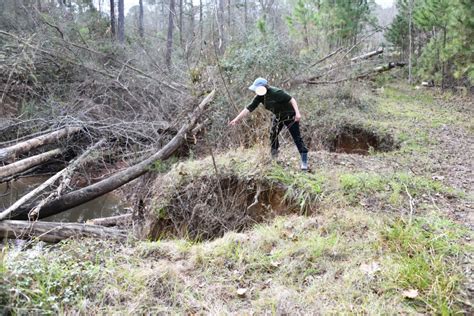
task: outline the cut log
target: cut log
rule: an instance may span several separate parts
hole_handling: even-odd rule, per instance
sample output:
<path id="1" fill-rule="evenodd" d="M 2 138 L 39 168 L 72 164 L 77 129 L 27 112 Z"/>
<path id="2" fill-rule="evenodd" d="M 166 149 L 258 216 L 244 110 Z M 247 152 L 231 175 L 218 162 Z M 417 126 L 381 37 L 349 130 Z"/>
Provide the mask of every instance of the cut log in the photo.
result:
<path id="1" fill-rule="evenodd" d="M 151 165 L 158 160 L 164 160 L 168 158 L 184 143 L 187 133 L 191 131 L 197 122 L 207 105 L 212 101 L 216 91 L 214 89 L 199 105 L 193 112 L 188 123 L 184 124 L 172 140 L 157 152 L 148 158 L 139 163 L 117 173 L 108 178 L 91 185 L 64 195 L 60 198 L 50 202 L 43 206 L 39 211 L 38 218 L 42 218 L 54 215 L 92 200 L 114 190 L 119 187 L 135 179 L 149 171 Z M 20 208 L 10 216 L 14 219 L 28 219 L 28 212 L 31 208 Z"/>
<path id="2" fill-rule="evenodd" d="M 67 167 L 54 175 L 47 180 L 39 186 L 27 194 L 17 201 L 7 209 L 0 213 L 0 221 L 6 218 L 13 212 L 14 212 L 23 205 L 28 202 L 32 199 L 40 194 L 48 187 L 56 182 L 60 177 L 65 176 L 72 173 L 84 160 L 91 152 L 103 144 L 106 140 L 102 139 L 94 145 L 88 149 L 79 157 L 75 160 Z"/>
<path id="3" fill-rule="evenodd" d="M 59 155 L 63 152 L 61 149 L 55 149 L 50 151 L 24 159 L 2 167 L 0 167 L 0 183 L 5 182 L 5 178 L 9 177 L 14 175 L 25 171 L 33 167 L 44 163 Z"/>
<path id="4" fill-rule="evenodd" d="M 40 240 L 47 242 L 58 242 L 65 239 L 75 237 L 84 237 L 119 240 L 124 240 L 129 236 L 125 231 L 99 226 L 76 223 L 39 222 L 19 221 L 8 220 L 0 222 L 0 237 L 16 239 L 26 239 L 37 238 Z"/>
<path id="5" fill-rule="evenodd" d="M 106 227 L 119 226 L 128 225 L 132 223 L 132 215 L 134 214 L 128 213 L 130 214 L 125 214 L 121 215 L 102 218 L 98 218 L 92 219 L 87 221 L 87 224 L 94 225 L 104 226 Z"/>
<path id="6" fill-rule="evenodd" d="M 37 148 L 44 145 L 56 142 L 58 140 L 78 132 L 83 129 L 79 127 L 67 127 L 48 134 L 39 136 L 6 148 L 0 149 L 0 162 L 5 161 L 14 157 L 28 152 L 33 149 Z"/>

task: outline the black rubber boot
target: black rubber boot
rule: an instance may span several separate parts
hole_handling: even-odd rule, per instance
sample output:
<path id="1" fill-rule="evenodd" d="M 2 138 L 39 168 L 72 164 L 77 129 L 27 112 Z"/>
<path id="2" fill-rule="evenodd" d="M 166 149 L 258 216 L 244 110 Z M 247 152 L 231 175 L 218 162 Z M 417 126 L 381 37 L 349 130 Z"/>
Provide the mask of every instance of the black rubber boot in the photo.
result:
<path id="1" fill-rule="evenodd" d="M 303 171 L 307 171 L 308 169 L 308 154 L 306 153 L 301 153 L 301 170 Z"/>
<path id="2" fill-rule="evenodd" d="M 278 159 L 278 150 L 276 149 L 271 149 L 271 158 L 274 160 Z"/>

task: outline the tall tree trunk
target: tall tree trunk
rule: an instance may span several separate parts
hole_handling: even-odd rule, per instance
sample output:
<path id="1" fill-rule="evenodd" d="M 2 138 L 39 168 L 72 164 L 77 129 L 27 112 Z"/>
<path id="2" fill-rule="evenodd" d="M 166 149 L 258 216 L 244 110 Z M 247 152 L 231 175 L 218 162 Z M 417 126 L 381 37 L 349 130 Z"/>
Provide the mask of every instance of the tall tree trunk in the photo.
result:
<path id="1" fill-rule="evenodd" d="M 228 0 L 227 6 L 228 12 L 227 16 L 228 30 L 230 33 L 231 27 L 231 0 Z"/>
<path id="2" fill-rule="evenodd" d="M 244 5 L 244 21 L 245 31 L 247 31 L 248 23 L 248 0 L 245 0 Z"/>
<path id="3" fill-rule="evenodd" d="M 190 15 L 190 32 L 193 36 L 193 39 L 195 36 L 194 28 L 195 26 L 195 22 L 194 9 L 193 0 L 191 0 L 189 1 Z"/>
<path id="4" fill-rule="evenodd" d="M 144 13 L 143 4 L 143 0 L 139 0 L 139 35 L 142 39 L 144 36 Z"/>
<path id="5" fill-rule="evenodd" d="M 118 39 L 121 44 L 123 44 L 125 40 L 125 24 L 124 5 L 124 0 L 118 0 Z"/>
<path id="6" fill-rule="evenodd" d="M 111 29 L 112 39 L 115 39 L 116 35 L 116 25 L 115 6 L 115 0 L 110 0 L 110 25 Z"/>
<path id="7" fill-rule="evenodd" d="M 202 0 L 200 0 L 199 11 L 199 17 L 200 31 L 200 35 L 201 47 L 202 47 L 204 31 L 203 33 L 203 4 Z"/>
<path id="8" fill-rule="evenodd" d="M 173 31 L 174 25 L 175 5 L 175 0 L 170 0 L 169 8 L 168 31 L 167 36 L 166 55 L 165 57 L 166 65 L 170 70 L 171 66 L 171 61 L 173 45 Z"/>
<path id="9" fill-rule="evenodd" d="M 183 11 L 184 13 L 183 4 L 183 0 L 179 0 L 179 25 L 178 23 L 179 32 L 180 46 L 182 47 L 184 46 L 183 29 Z"/>
<path id="10" fill-rule="evenodd" d="M 409 79 L 408 77 L 409 84 L 412 84 L 412 48 L 413 44 L 412 31 L 412 26 L 413 0 L 410 0 L 409 5 L 409 66 Z"/>
<path id="11" fill-rule="evenodd" d="M 443 57 L 442 66 L 442 83 L 441 81 L 442 90 L 444 90 L 446 86 L 446 77 L 445 79 L 446 73 L 446 63 Z M 444 53 L 446 49 L 447 33 L 447 26 L 446 26 L 444 27 L 443 28 L 443 53 Z"/>
<path id="12" fill-rule="evenodd" d="M 224 1 L 226 0 L 218 0 L 219 2 L 217 13 L 217 21 L 219 36 L 219 44 L 218 46 L 220 55 L 221 54 L 223 54 L 225 50 L 225 45 L 224 24 L 225 24 L 224 17 Z"/>

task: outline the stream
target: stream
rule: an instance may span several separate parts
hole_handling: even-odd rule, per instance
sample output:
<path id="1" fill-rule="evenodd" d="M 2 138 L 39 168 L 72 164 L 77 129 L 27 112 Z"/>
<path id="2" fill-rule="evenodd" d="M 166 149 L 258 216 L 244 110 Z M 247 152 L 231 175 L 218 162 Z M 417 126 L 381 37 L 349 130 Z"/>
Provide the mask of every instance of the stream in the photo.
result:
<path id="1" fill-rule="evenodd" d="M 112 193 L 108 193 L 91 201 L 61 213 L 43 219 L 44 221 L 63 222 L 84 222 L 90 219 L 96 218 L 113 216 L 127 213 L 127 206 L 121 202 L 118 196 Z M 7 183 L 0 183 L 0 212 L 4 210 L 28 192 L 32 190 L 49 178 L 47 177 L 26 177 Z"/>

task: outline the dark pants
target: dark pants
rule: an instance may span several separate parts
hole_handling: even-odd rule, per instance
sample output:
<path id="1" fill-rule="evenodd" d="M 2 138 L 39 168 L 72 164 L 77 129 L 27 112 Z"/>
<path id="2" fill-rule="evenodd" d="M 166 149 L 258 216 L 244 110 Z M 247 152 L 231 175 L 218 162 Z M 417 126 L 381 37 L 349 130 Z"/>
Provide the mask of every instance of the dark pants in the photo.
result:
<path id="1" fill-rule="evenodd" d="M 281 117 L 274 116 L 273 119 L 270 137 L 271 145 L 272 152 L 277 151 L 279 146 L 278 136 L 284 125 L 287 127 L 298 149 L 299 153 L 307 153 L 308 151 L 302 139 L 300 132 L 299 122 L 294 122 L 294 114 L 289 116 L 285 116 Z"/>

